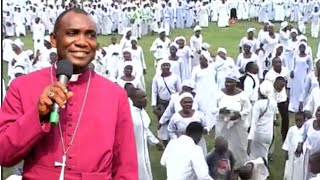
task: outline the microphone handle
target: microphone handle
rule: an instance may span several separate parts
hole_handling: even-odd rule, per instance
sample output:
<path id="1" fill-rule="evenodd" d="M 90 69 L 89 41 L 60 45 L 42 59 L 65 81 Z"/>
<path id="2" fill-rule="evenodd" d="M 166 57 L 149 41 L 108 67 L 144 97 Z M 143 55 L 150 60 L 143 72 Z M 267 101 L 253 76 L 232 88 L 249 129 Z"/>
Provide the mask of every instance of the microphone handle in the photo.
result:
<path id="1" fill-rule="evenodd" d="M 50 115 L 50 123 L 56 125 L 59 123 L 60 112 L 60 108 L 58 104 L 55 102 L 53 105 Z M 68 76 L 62 74 L 58 77 L 58 81 L 63 84 L 66 85 L 69 79 Z"/>

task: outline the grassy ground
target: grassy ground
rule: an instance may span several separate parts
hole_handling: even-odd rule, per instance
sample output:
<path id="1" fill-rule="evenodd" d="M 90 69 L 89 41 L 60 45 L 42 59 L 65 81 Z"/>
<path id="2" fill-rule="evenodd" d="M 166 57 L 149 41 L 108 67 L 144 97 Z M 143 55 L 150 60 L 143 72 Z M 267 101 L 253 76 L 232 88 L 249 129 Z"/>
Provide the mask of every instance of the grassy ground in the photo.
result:
<path id="1" fill-rule="evenodd" d="M 239 49 L 238 45 L 241 38 L 246 35 L 246 30 L 250 27 L 255 27 L 258 31 L 262 26 L 256 23 L 246 22 L 248 23 L 237 23 L 231 27 L 225 28 L 219 28 L 215 25 L 210 25 L 209 28 L 203 29 L 202 33 L 203 37 L 203 41 L 212 45 L 210 49 L 213 53 L 220 47 L 226 48 L 229 56 L 233 57 L 234 59 L 238 56 Z M 282 145 L 280 132 L 278 127 L 275 137 L 276 137 L 276 146 L 275 153 L 273 157 L 273 160 L 270 165 L 271 167 L 271 175 L 270 179 L 274 180 L 278 180 L 282 179 L 283 172 L 284 166 L 284 154 L 281 148 Z M 149 99 L 150 101 L 151 88 L 152 80 L 154 73 L 153 64 L 154 62 L 152 54 L 149 51 L 151 45 L 155 38 L 154 36 L 145 36 L 139 41 L 139 45 L 143 48 L 146 62 L 148 68 L 146 77 L 147 91 Z M 153 147 L 150 147 L 150 154 L 152 165 L 153 174 L 154 180 L 162 180 L 166 179 L 165 169 L 160 166 L 160 161 L 161 153 Z M 182 35 L 186 37 L 189 43 L 189 39 L 193 33 L 193 29 L 183 29 L 181 30 L 175 30 L 170 37 L 170 39 L 174 39 L 177 36 Z M 21 38 L 25 44 L 25 49 L 31 49 L 33 46 L 32 38 L 29 34 L 27 37 Z M 99 36 L 98 41 L 103 46 L 107 46 L 110 42 L 110 36 Z M 150 105 L 147 109 L 152 119 L 152 130 L 156 135 L 156 129 L 157 123 L 152 113 Z M 317 48 L 317 41 L 308 35 L 308 41 L 312 48 L 314 52 L 312 53 L 315 55 Z M 208 150 L 212 148 L 214 136 L 212 135 L 207 136 Z M 5 178 L 10 173 L 11 173 L 9 169 L 5 169 L 4 172 Z M 120 41 L 120 37 L 118 37 L 118 41 Z M 310 31 L 307 32 L 310 34 Z"/>

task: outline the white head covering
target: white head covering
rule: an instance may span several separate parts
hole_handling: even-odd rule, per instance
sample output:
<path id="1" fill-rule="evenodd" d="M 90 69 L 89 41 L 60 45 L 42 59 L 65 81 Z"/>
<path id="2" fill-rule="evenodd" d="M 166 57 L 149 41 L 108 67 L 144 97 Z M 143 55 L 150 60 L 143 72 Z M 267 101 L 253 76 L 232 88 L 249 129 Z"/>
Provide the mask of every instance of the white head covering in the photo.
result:
<path id="1" fill-rule="evenodd" d="M 199 31 L 203 30 L 202 29 L 199 25 L 195 26 L 194 31 L 194 32 Z"/>
<path id="2" fill-rule="evenodd" d="M 298 47 L 300 47 L 300 45 L 304 45 L 306 49 L 308 47 L 307 43 L 303 42 L 300 42 Z"/>
<path id="3" fill-rule="evenodd" d="M 296 32 L 294 33 L 298 34 L 298 30 L 294 28 L 292 30 L 291 28 L 291 33 Z"/>
<path id="4" fill-rule="evenodd" d="M 240 82 L 240 81 L 238 77 L 235 73 L 230 73 L 227 77 L 226 75 L 226 80 L 227 78 L 230 79 L 237 81 L 235 82 Z"/>
<path id="5" fill-rule="evenodd" d="M 32 55 L 33 54 L 34 54 L 32 50 L 27 50 L 25 51 L 28 56 Z"/>
<path id="6" fill-rule="evenodd" d="M 227 50 L 224 48 L 218 48 L 217 53 L 222 52 L 225 54 L 227 54 Z"/>
<path id="7" fill-rule="evenodd" d="M 20 66 L 16 67 L 15 66 L 13 70 L 14 74 L 20 73 L 23 74 L 25 74 L 25 70 Z"/>
<path id="8" fill-rule="evenodd" d="M 244 47 L 244 45 L 248 45 L 248 46 L 252 47 L 253 45 L 250 41 L 246 41 L 243 45 Z"/>
<path id="9" fill-rule="evenodd" d="M 192 99 L 193 100 L 194 99 L 192 94 L 188 92 L 186 92 L 182 93 L 179 97 L 179 101 L 177 102 L 181 102 L 183 99 L 188 97 Z"/>
<path id="10" fill-rule="evenodd" d="M 161 33 L 165 32 L 165 29 L 163 28 L 159 28 L 157 32 L 160 34 Z"/>
<path id="11" fill-rule="evenodd" d="M 166 63 L 171 65 L 171 62 L 169 60 L 163 59 L 164 60 L 160 60 L 158 63 L 158 64 L 160 67 L 164 64 L 166 64 Z"/>
<path id="12" fill-rule="evenodd" d="M 44 40 L 50 42 L 51 42 L 50 39 L 50 35 L 49 37 L 48 35 L 44 37 Z"/>
<path id="13" fill-rule="evenodd" d="M 208 50 L 210 48 L 210 44 L 209 44 L 205 42 L 203 44 L 202 42 L 202 47 L 203 49 Z"/>
<path id="14" fill-rule="evenodd" d="M 265 97 L 270 98 L 274 90 L 273 83 L 270 81 L 267 80 L 263 81 L 260 85 L 259 90 L 260 88 L 260 92 L 263 96 L 267 96 Z"/>
<path id="15" fill-rule="evenodd" d="M 205 57 L 208 62 L 212 62 L 213 61 L 211 56 L 209 52 L 205 51 L 203 51 L 202 50 L 201 55 Z"/>
<path id="16" fill-rule="evenodd" d="M 184 86 L 194 89 L 195 86 L 193 81 L 191 79 L 187 79 L 183 81 L 182 86 L 183 87 Z"/>
<path id="17" fill-rule="evenodd" d="M 300 35 L 299 37 L 299 41 L 305 40 L 306 42 L 308 40 L 306 36 L 304 35 Z"/>
<path id="18" fill-rule="evenodd" d="M 281 30 L 287 27 L 288 26 L 288 22 L 286 21 L 285 21 L 280 24 L 280 28 Z"/>
<path id="19" fill-rule="evenodd" d="M 179 37 L 176 37 L 174 42 L 177 42 L 179 40 L 184 40 L 186 43 L 186 41 L 185 37 L 181 36 L 177 36 Z"/>
<path id="20" fill-rule="evenodd" d="M 130 37 L 131 42 L 132 41 L 135 40 L 137 43 L 138 41 L 137 37 Z"/>
<path id="21" fill-rule="evenodd" d="M 126 36 L 126 34 L 130 31 L 132 30 L 130 29 L 132 28 L 128 27 L 124 29 L 122 35 Z"/>
<path id="22" fill-rule="evenodd" d="M 247 33 L 251 32 L 255 32 L 256 29 L 254 28 L 248 28 L 247 31 Z"/>
<path id="23" fill-rule="evenodd" d="M 173 46 L 177 48 L 175 49 L 179 49 L 179 48 L 178 44 L 174 43 L 171 43 L 170 46 L 171 48 Z"/>
<path id="24" fill-rule="evenodd" d="M 17 46 L 21 49 L 23 48 L 24 44 L 18 37 L 13 43 L 14 44 Z"/>

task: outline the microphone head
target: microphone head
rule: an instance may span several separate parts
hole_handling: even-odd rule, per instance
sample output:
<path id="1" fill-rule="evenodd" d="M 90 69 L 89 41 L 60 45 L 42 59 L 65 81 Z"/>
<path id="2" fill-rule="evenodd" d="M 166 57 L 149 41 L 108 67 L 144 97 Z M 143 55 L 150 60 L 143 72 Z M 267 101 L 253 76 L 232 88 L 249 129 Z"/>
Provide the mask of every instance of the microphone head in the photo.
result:
<path id="1" fill-rule="evenodd" d="M 73 73 L 73 65 L 70 61 L 66 60 L 61 60 L 57 62 L 57 66 L 56 75 L 58 78 L 60 75 L 64 75 L 68 77 L 68 79 L 70 79 Z"/>

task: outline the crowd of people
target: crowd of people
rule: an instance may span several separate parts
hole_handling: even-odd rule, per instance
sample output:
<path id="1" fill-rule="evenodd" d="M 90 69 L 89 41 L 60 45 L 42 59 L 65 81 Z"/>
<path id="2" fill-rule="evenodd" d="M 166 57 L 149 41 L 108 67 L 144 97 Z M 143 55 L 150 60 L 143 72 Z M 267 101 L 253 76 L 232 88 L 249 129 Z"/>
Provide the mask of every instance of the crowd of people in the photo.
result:
<path id="1" fill-rule="evenodd" d="M 320 54 L 319 47 L 315 58 L 307 40 L 305 24 L 311 24 L 311 36 L 317 39 L 319 31 L 318 1 L 298 2 L 276 1 L 272 2 L 224 1 L 204 1 L 151 2 L 137 3 L 133 2 L 111 3 L 95 2 L 81 5 L 86 12 L 90 13 L 97 25 L 97 34 L 109 35 L 113 32 L 117 32 L 123 36 L 119 42 L 115 36 L 111 38 L 111 44 L 107 47 L 97 47 L 95 58 L 90 65 L 90 69 L 122 87 L 127 91 L 134 127 L 139 169 L 139 180 L 153 180 L 148 149 L 148 143 L 155 145 L 164 150 L 160 164 L 167 168 L 167 179 L 225 179 L 260 180 L 269 178 L 269 162 L 274 152 L 274 126 L 278 126 L 281 119 L 282 149 L 287 152 L 284 179 L 308 180 L 320 178 L 319 172 L 320 128 Z M 26 6 L 7 5 L 4 10 L 5 25 L 4 32 L 6 36 L 2 45 L 4 50 L 3 59 L 8 65 L 9 87 L 11 81 L 20 76 L 53 66 L 58 59 L 57 51 L 52 45 L 52 39 L 48 34 L 54 30 L 54 23 L 61 12 L 74 6 L 34 4 L 28 1 Z M 263 25 L 257 34 L 254 28 L 247 28 L 247 35 L 239 41 L 239 55 L 234 59 L 228 55 L 227 49 L 220 47 L 216 53 L 209 51 L 210 46 L 201 35 L 202 28 L 208 27 L 209 22 L 217 22 L 219 27 L 224 27 L 239 20 L 256 19 Z M 147 70 L 144 55 L 147 50 L 139 46 L 139 39 L 152 32 L 158 34 L 149 50 L 153 55 L 155 73 L 151 86 L 151 106 L 158 123 L 158 131 L 156 136 L 148 129 L 151 122 L 150 115 L 145 110 L 146 104 L 146 90 L 150 85 L 144 81 Z M 172 39 L 168 37 L 173 29 L 193 28 L 194 33 L 189 42 L 182 35 Z M 8 37 L 25 36 L 27 31 L 33 32 L 33 50 L 24 50 L 24 43 L 18 38 L 14 40 Z M 215 135 L 215 148 L 208 152 L 205 136 L 212 131 Z M 289 113 L 293 113 L 296 124 L 289 128 Z M 281 23 L 279 32 L 270 21 L 277 21 Z M 299 23 L 296 29 L 284 19 Z M 68 32 L 71 37 L 78 32 Z M 81 51 L 76 56 L 82 56 Z M 87 34 L 91 37 L 96 34 Z"/>

